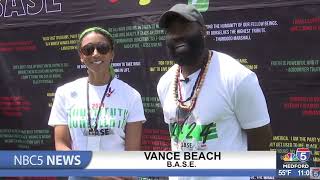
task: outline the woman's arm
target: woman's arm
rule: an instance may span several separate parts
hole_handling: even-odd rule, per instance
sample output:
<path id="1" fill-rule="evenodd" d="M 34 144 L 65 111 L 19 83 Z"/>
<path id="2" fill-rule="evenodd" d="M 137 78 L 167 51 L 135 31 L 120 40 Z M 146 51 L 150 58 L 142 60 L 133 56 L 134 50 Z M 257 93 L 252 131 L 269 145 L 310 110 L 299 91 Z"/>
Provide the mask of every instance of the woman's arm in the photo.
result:
<path id="1" fill-rule="evenodd" d="M 55 139 L 55 146 L 56 150 L 60 150 L 65 151 L 73 149 L 71 148 L 71 139 L 68 126 L 66 125 L 57 125 L 54 127 Z"/>
<path id="2" fill-rule="evenodd" d="M 141 148 L 141 142 L 142 126 L 142 122 L 144 121 L 138 121 L 134 122 L 130 122 L 126 124 L 126 126 L 125 133 L 126 131 L 125 138 L 125 151 L 139 151 Z"/>

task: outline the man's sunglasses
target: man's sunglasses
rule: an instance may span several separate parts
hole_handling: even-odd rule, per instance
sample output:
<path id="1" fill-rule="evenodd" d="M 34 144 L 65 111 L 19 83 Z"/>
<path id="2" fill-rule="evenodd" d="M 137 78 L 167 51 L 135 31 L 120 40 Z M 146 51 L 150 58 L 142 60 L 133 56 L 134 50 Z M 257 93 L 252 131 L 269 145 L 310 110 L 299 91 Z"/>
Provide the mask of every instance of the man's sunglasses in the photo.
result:
<path id="1" fill-rule="evenodd" d="M 104 43 L 101 43 L 95 44 L 90 43 L 80 48 L 80 52 L 85 55 L 87 56 L 92 55 L 96 48 L 99 53 L 104 55 L 108 53 L 111 49 L 111 48 L 108 44 Z"/>

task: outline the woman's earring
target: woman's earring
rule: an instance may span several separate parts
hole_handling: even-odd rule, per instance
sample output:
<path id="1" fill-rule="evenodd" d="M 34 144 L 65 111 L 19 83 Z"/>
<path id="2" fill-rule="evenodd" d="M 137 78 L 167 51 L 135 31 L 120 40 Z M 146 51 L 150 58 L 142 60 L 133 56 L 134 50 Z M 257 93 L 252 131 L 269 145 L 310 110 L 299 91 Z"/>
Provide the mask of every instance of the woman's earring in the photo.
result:
<path id="1" fill-rule="evenodd" d="M 112 66 L 111 64 L 109 67 L 109 72 L 112 78 L 115 77 L 115 72 L 113 67 Z"/>

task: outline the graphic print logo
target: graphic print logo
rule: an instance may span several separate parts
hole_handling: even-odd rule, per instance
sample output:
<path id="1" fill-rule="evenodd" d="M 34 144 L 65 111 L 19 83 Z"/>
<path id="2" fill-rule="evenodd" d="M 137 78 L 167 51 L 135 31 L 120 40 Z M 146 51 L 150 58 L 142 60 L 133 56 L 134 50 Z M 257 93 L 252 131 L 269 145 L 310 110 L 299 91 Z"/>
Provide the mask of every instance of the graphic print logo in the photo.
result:
<path id="1" fill-rule="evenodd" d="M 77 96 L 77 92 L 73 91 L 72 91 L 70 95 L 72 98 L 76 98 Z"/>
<path id="2" fill-rule="evenodd" d="M 145 6 L 151 3 L 151 0 L 139 0 L 139 5 L 144 6 Z"/>
<path id="3" fill-rule="evenodd" d="M 208 10 L 209 6 L 209 0 L 188 0 L 188 4 L 192 5 L 196 7 L 198 11 L 202 12 L 206 12 Z"/>

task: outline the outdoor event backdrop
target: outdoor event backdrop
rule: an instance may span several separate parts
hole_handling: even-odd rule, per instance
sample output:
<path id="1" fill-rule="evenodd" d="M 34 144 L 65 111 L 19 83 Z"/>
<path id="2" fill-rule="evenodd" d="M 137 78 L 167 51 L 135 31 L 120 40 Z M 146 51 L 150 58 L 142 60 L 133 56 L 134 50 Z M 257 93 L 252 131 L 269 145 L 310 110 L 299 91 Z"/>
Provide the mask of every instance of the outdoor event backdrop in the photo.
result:
<path id="1" fill-rule="evenodd" d="M 256 73 L 267 100 L 274 137 L 269 149 L 276 150 L 281 154 L 293 152 L 299 147 L 308 147 L 312 152 L 313 163 L 319 163 L 320 133 L 320 15 L 320 1 L 268 0 L 255 1 L 251 0 L 176 0 L 79 0 L 75 1 L 59 0 L 0 0 L 0 149 L 16 149 L 29 150 L 54 149 L 53 132 L 47 123 L 56 88 L 67 82 L 86 75 L 86 68 L 81 64 L 77 54 L 76 45 L 80 31 L 91 26 L 100 26 L 109 30 L 116 40 L 115 56 L 113 65 L 116 71 L 117 77 L 131 85 L 141 93 L 146 116 L 148 120 L 144 125 L 142 141 L 143 150 L 170 150 L 168 127 L 163 121 L 162 112 L 156 90 L 157 81 L 174 62 L 166 55 L 165 34 L 158 26 L 159 15 L 176 3 L 194 3 L 203 13 L 207 27 L 207 44 L 209 48 L 229 54 Z"/>

